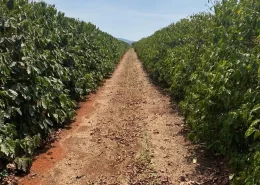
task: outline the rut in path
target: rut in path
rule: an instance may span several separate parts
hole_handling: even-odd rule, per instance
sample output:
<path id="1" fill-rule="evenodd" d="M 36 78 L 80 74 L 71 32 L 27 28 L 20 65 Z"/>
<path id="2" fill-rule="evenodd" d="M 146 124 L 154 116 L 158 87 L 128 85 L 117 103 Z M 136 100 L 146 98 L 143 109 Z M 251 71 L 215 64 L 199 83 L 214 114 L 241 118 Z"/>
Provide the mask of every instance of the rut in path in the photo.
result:
<path id="1" fill-rule="evenodd" d="M 169 97 L 162 94 L 156 88 L 149 80 L 141 64 L 132 48 L 125 55 L 111 79 L 107 80 L 103 87 L 98 93 L 92 103 L 92 109 L 91 113 L 85 110 L 88 106 L 80 108 L 77 118 L 78 126 L 62 135 L 58 143 L 58 149 L 48 152 L 35 161 L 30 174 L 18 183 L 26 185 L 31 184 L 56 185 L 75 184 L 175 184 L 190 184 L 200 182 L 206 184 L 227 184 L 218 178 L 217 174 L 222 167 L 214 168 L 210 166 L 211 162 L 206 162 L 202 151 L 199 150 L 187 140 L 183 134 L 183 118 L 172 108 Z M 52 164 L 47 171 L 41 171 L 39 166 L 40 160 L 43 161 L 43 165 L 48 165 L 47 161 L 53 159 Z M 53 155 L 63 156 L 57 161 L 54 157 L 48 158 Z M 203 161 L 208 165 L 201 163 Z"/>

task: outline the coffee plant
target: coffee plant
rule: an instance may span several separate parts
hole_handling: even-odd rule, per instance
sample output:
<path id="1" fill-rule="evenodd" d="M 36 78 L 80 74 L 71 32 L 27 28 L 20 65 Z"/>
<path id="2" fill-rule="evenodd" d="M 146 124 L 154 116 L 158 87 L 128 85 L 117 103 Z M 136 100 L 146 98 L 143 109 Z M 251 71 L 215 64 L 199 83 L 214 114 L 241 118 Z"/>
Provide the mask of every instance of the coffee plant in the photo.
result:
<path id="1" fill-rule="evenodd" d="M 12 162 L 16 164 L 17 169 L 27 171 L 31 163 L 31 158 L 37 148 L 48 135 L 52 131 L 62 126 L 73 118 L 75 114 L 76 102 L 83 99 L 88 94 L 96 89 L 104 77 L 108 77 L 111 73 L 128 47 L 126 44 L 103 32 L 90 23 L 85 22 L 71 18 L 65 17 L 64 13 L 58 12 L 53 5 L 49 5 L 44 2 L 31 2 L 28 0 L 0 0 L 0 170 L 4 168 L 4 164 Z"/>
<path id="2" fill-rule="evenodd" d="M 191 129 L 189 136 L 192 140 L 206 144 L 207 149 L 225 156 L 229 159 L 231 167 L 237 172 L 232 180 L 233 184 L 260 184 L 260 64 L 260 1 L 254 0 L 224 0 L 222 1 L 216 1 L 208 13 L 201 13 L 193 15 L 158 31 L 151 36 L 143 39 L 134 44 L 135 49 L 149 74 L 156 80 L 169 90 L 173 98 L 178 102 L 187 122 Z"/>

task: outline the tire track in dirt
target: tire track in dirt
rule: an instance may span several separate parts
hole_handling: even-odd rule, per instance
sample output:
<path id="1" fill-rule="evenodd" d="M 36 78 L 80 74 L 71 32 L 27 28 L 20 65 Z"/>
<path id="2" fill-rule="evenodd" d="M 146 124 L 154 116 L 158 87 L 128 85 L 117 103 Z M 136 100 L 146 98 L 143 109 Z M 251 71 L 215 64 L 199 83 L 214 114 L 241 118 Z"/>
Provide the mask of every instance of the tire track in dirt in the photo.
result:
<path id="1" fill-rule="evenodd" d="M 212 168 L 211 161 L 205 162 L 203 151 L 199 150 L 187 140 L 183 134 L 183 118 L 179 115 L 177 111 L 173 110 L 170 102 L 170 98 L 162 94 L 149 80 L 144 71 L 140 62 L 137 58 L 136 54 L 132 48 L 125 55 L 111 79 L 107 80 L 103 87 L 99 90 L 92 103 L 93 104 L 91 114 L 87 112 L 88 106 L 83 107 L 79 110 L 80 114 L 77 116 L 77 120 L 78 127 L 62 134 L 58 143 L 63 154 L 63 158 L 53 164 L 49 170 L 42 171 L 37 170 L 37 166 L 31 170 L 31 174 L 22 179 L 19 184 L 25 185 L 36 184 L 48 185 L 65 184 L 179 184 L 199 184 L 199 182 L 206 184 L 215 184 L 211 179 L 217 179 L 216 184 L 225 184 L 226 179 L 219 179 L 216 172 L 218 170 L 222 170 L 222 166 L 216 168 Z M 44 156 L 38 159 L 44 161 Z M 194 163 L 195 157 L 198 162 Z"/>

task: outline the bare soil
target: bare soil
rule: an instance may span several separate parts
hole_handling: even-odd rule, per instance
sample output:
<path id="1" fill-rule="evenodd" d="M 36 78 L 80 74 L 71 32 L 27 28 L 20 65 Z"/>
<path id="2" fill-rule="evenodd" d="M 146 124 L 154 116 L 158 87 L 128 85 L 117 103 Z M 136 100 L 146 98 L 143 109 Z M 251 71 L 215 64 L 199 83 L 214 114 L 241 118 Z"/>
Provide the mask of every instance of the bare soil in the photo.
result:
<path id="1" fill-rule="evenodd" d="M 31 170 L 31 173 L 19 180 L 19 184 L 24 185 L 35 185 L 39 184 L 43 185 L 90 184 L 137 185 L 146 184 L 166 184 L 180 185 L 212 184 L 221 185 L 228 184 L 228 173 L 223 162 L 216 158 L 206 155 L 202 148 L 191 143 L 185 135 L 185 128 L 183 118 L 173 107 L 169 97 L 160 92 L 160 90 L 150 82 L 140 63 L 135 52 L 132 48 L 125 55 L 113 75 L 96 94 L 90 96 L 89 101 L 82 103 L 76 118 L 76 122 L 72 124 L 71 129 L 63 130 L 60 135 L 60 138 L 54 143 L 50 149 L 36 157 Z"/>

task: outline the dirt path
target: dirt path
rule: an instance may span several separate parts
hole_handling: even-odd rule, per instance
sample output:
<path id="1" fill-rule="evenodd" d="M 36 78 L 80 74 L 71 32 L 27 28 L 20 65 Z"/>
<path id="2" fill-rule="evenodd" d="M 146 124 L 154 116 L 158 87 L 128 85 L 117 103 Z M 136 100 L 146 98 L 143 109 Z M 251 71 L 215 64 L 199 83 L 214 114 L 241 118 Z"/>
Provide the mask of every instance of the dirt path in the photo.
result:
<path id="1" fill-rule="evenodd" d="M 77 122 L 73 124 L 73 129 L 62 132 L 61 139 L 54 143 L 54 147 L 45 153 L 40 155 L 35 161 L 31 170 L 31 174 L 20 180 L 19 184 L 27 185 L 34 184 L 50 185 L 81 184 L 175 184 L 197 184 L 201 183 L 208 184 L 225 184 L 218 174 L 222 169 L 221 165 L 218 167 L 205 157 L 202 152 L 185 139 L 183 132 L 183 119 L 171 106 L 169 97 L 162 94 L 149 81 L 133 49 L 131 49 L 126 54 L 111 79 L 107 80 L 103 87 L 99 90 L 97 94 L 90 98 L 90 101 L 84 104 L 78 112 Z"/>

